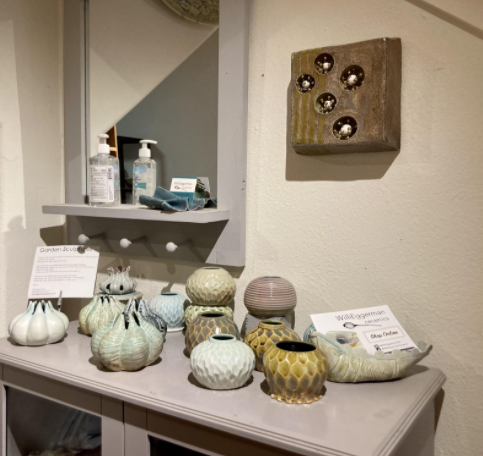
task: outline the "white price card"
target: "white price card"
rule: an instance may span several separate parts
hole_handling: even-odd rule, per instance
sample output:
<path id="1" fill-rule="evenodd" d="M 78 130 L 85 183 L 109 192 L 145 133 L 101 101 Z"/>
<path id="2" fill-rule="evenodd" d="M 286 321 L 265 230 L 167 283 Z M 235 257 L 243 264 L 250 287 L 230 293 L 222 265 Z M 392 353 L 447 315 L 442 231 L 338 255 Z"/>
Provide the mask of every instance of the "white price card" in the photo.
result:
<path id="1" fill-rule="evenodd" d="M 99 257 L 99 252 L 89 248 L 68 245 L 64 246 L 37 247 L 30 281 L 28 295 L 28 299 L 57 298 L 62 290 L 63 298 L 89 298 L 93 297 Z"/>
<path id="2" fill-rule="evenodd" d="M 360 342 L 369 354 L 374 354 L 379 350 L 385 353 L 391 353 L 394 349 L 408 350 L 417 346 L 407 334 L 390 309 L 387 305 L 352 310 L 311 315 L 312 320 L 317 331 L 323 334 L 330 332 L 340 332 L 356 334 Z"/>

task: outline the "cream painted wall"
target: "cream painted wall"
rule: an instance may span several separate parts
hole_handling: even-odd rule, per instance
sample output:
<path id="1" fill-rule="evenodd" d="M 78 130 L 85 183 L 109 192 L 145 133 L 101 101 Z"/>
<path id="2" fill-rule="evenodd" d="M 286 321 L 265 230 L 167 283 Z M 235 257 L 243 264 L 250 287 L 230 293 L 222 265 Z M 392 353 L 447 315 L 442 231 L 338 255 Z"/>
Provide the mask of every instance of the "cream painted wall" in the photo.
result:
<path id="1" fill-rule="evenodd" d="M 6 336 L 8 323 L 14 315 L 24 310 L 27 304 L 27 293 L 35 247 L 46 244 L 62 244 L 64 236 L 64 217 L 41 214 L 41 205 L 63 202 L 63 105 L 62 86 L 63 68 L 61 38 L 62 1 L 58 0 L 0 0 L 0 337 Z"/>

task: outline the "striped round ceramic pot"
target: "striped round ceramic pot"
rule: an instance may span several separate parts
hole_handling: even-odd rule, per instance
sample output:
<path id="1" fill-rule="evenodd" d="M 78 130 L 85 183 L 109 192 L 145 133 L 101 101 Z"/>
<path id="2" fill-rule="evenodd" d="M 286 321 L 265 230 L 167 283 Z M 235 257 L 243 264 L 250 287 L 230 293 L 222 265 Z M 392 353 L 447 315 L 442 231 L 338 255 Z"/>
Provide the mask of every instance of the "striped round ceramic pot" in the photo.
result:
<path id="1" fill-rule="evenodd" d="M 232 319 L 226 315 L 220 312 L 206 312 L 197 316 L 193 322 L 187 327 L 185 337 L 186 349 L 188 353 L 191 353 L 194 348 L 201 343 L 209 339 L 210 335 L 223 334 L 229 334 L 235 336 L 239 341 L 240 337 L 238 328 Z"/>
<path id="2" fill-rule="evenodd" d="M 102 294 L 96 294 L 89 304 L 82 308 L 79 315 L 79 324 L 85 335 L 91 335 L 100 327 L 112 320 L 124 311 L 125 306 L 119 302 L 116 298 L 110 295 Z"/>
<path id="3" fill-rule="evenodd" d="M 319 400 L 322 396 L 324 382 L 327 378 L 329 369 L 327 359 L 320 349 L 311 344 L 298 341 L 284 341 L 272 346 L 265 354 L 263 363 L 265 376 L 267 380 L 272 398 L 292 404 L 308 404 Z"/>
<path id="4" fill-rule="evenodd" d="M 252 280 L 246 289 L 244 296 L 244 303 L 250 313 L 257 316 L 267 317 L 276 316 L 282 316 L 288 314 L 295 308 L 297 301 L 296 293 L 294 288 L 290 282 L 280 277 L 270 276 L 265 276 Z"/>
<path id="5" fill-rule="evenodd" d="M 185 327 L 184 314 L 184 304 L 186 300 L 185 296 L 172 292 L 163 292 L 150 300 L 148 304 L 151 311 L 162 318 L 166 323 L 168 328 L 167 331 L 170 332 L 181 331 Z"/>
<path id="6" fill-rule="evenodd" d="M 234 335 L 222 334 L 210 336 L 209 340 L 203 342 L 195 347 L 191 353 L 190 361 L 193 374 L 200 383 L 207 388 L 217 390 L 225 390 L 239 388 L 245 385 L 251 377 L 255 364 L 255 358 L 252 351 L 242 342 L 238 341 Z"/>
<path id="7" fill-rule="evenodd" d="M 230 307 L 224 306 L 214 306 L 212 307 L 208 306 L 203 306 L 191 305 L 186 308 L 185 313 L 185 322 L 187 326 L 200 314 L 206 312 L 222 312 L 233 320 L 233 311 Z"/>
<path id="8" fill-rule="evenodd" d="M 226 306 L 234 299 L 236 290 L 236 285 L 234 280 L 228 271 L 220 267 L 204 267 L 195 271 L 188 279 L 186 285 L 186 293 L 194 305 L 203 306 Z"/>
<path id="9" fill-rule="evenodd" d="M 264 320 L 255 328 L 250 331 L 245 337 L 244 341 L 254 352 L 256 359 L 256 364 L 255 369 L 261 371 L 263 370 L 263 359 L 266 352 L 269 349 L 275 344 L 281 341 L 300 341 L 300 339 L 296 332 L 289 328 L 282 321 L 268 320 Z"/>

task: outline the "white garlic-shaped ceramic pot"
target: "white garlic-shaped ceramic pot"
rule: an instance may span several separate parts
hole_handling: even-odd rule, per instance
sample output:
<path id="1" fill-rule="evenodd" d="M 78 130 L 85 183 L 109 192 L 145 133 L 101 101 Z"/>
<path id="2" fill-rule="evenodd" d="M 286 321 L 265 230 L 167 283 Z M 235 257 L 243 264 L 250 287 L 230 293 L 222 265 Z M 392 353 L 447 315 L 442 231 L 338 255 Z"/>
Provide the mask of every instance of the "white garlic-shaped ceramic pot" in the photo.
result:
<path id="1" fill-rule="evenodd" d="M 99 284 L 100 290 L 104 293 L 112 295 L 120 295 L 129 294 L 135 292 L 136 286 L 136 282 L 129 277 L 130 265 L 125 270 L 120 266 L 117 268 L 108 268 L 109 277 L 103 282 Z"/>
<path id="2" fill-rule="evenodd" d="M 163 292 L 149 301 L 149 307 L 153 313 L 161 317 L 167 323 L 167 331 L 170 332 L 180 331 L 184 329 L 185 325 L 184 314 L 184 304 L 186 300 L 185 296 L 172 292 Z"/>
<path id="3" fill-rule="evenodd" d="M 82 330 L 86 335 L 91 335 L 100 327 L 112 320 L 124 311 L 125 306 L 118 301 L 115 297 L 103 294 L 99 294 L 94 296 L 94 297 L 88 305 L 81 309 L 79 316 L 79 323 Z"/>
<path id="4" fill-rule="evenodd" d="M 108 369 L 114 371 L 135 371 L 150 365 L 157 360 L 162 350 L 165 338 L 164 334 L 149 323 L 131 306 L 113 320 L 98 329 L 93 335 L 91 342 L 91 350 L 95 359 Z"/>
<path id="5" fill-rule="evenodd" d="M 197 316 L 205 312 L 219 312 L 223 313 L 229 317 L 229 318 L 233 319 L 233 311 L 230 307 L 226 306 L 205 306 L 189 305 L 186 309 L 184 314 L 186 326 L 187 326 L 196 319 Z"/>
<path id="6" fill-rule="evenodd" d="M 20 345 L 38 346 L 57 342 L 63 338 L 69 325 L 69 321 L 66 315 L 54 309 L 50 301 L 33 302 L 31 301 L 28 306 L 27 310 L 13 318 L 9 326 L 8 331 L 11 338 Z"/>
<path id="7" fill-rule="evenodd" d="M 195 271 L 188 279 L 186 285 L 186 291 L 188 296 L 194 305 L 203 306 L 225 306 L 235 299 L 236 288 L 236 284 L 233 278 L 228 271 L 220 267 L 204 267 Z"/>
<path id="8" fill-rule="evenodd" d="M 251 349 L 245 344 L 232 335 L 224 334 L 211 335 L 207 341 L 198 345 L 192 350 L 190 358 L 192 372 L 198 382 L 207 388 L 217 390 L 227 390 L 243 387 L 251 377 L 255 366 L 255 357 Z"/>

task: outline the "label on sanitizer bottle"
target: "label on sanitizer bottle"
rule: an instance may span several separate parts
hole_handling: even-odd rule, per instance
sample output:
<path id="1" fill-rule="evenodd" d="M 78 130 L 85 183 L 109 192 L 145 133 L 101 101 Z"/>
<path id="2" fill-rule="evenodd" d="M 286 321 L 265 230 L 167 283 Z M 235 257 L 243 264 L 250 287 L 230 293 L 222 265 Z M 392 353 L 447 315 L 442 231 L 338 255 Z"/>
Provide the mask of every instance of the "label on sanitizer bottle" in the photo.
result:
<path id="1" fill-rule="evenodd" d="M 90 166 L 90 201 L 97 203 L 105 202 L 109 203 L 114 202 L 114 171 L 113 166 Z"/>

